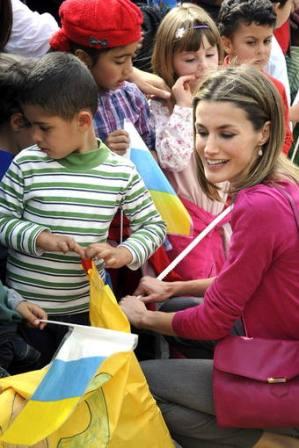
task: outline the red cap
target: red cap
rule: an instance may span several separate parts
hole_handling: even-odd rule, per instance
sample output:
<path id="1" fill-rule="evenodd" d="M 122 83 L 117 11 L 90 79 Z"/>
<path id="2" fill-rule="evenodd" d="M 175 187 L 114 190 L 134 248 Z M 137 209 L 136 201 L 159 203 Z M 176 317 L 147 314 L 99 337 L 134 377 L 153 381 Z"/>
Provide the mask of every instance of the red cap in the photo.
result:
<path id="1" fill-rule="evenodd" d="M 124 46 L 137 41 L 141 38 L 141 27 L 143 19 L 141 10 L 133 3 L 129 0 L 65 0 L 61 5 L 59 12 L 61 23 L 61 28 L 50 38 L 50 45 L 54 50 L 63 51 L 70 51 L 70 41 L 81 45 L 87 47 L 100 49 Z"/>

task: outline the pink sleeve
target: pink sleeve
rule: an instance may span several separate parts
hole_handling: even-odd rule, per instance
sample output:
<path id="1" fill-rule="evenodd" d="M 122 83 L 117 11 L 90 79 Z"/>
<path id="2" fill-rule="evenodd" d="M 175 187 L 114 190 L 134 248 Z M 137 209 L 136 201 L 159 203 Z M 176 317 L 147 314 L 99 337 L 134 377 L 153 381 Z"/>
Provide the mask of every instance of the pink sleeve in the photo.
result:
<path id="1" fill-rule="evenodd" d="M 175 106 L 171 114 L 169 114 L 167 107 L 156 101 L 152 101 L 151 110 L 154 119 L 156 136 L 156 149 L 160 165 L 163 169 L 167 169 L 171 171 L 179 172 L 186 168 L 190 161 L 193 150 L 193 136 L 192 113 L 192 108 Z"/>
<path id="2" fill-rule="evenodd" d="M 262 192 L 242 193 L 238 196 L 232 216 L 232 223 L 233 233 L 228 257 L 221 272 L 207 291 L 202 305 L 182 311 L 176 313 L 173 320 L 173 328 L 177 335 L 187 338 L 198 339 L 220 339 L 229 333 L 235 321 L 240 318 L 247 302 L 251 299 L 262 280 L 264 272 L 268 269 L 273 260 L 273 254 L 277 240 L 277 229 L 279 232 L 279 216 L 281 210 L 276 200 Z"/>

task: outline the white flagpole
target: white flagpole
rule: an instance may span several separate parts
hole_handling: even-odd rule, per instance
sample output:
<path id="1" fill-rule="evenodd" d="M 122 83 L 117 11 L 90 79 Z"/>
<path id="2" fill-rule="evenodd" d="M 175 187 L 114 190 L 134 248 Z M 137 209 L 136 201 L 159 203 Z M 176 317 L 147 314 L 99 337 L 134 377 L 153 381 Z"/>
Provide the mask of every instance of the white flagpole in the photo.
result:
<path id="1" fill-rule="evenodd" d="M 210 233 L 217 225 L 219 223 L 231 212 L 233 208 L 233 204 L 232 204 L 218 215 L 207 227 L 199 234 L 197 236 L 174 260 L 158 275 L 157 279 L 162 280 L 190 253 L 196 245 Z"/>

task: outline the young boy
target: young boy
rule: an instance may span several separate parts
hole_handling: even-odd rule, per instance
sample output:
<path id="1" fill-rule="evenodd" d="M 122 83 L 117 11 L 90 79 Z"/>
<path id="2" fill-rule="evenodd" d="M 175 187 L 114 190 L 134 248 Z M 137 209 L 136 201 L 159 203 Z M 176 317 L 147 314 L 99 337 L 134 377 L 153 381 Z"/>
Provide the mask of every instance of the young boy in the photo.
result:
<path id="1" fill-rule="evenodd" d="M 224 0 L 220 9 L 218 21 L 218 25 L 226 54 L 225 63 L 234 63 L 241 64 L 245 63 L 254 65 L 259 70 L 264 71 L 270 57 L 272 37 L 276 22 L 276 15 L 274 11 L 270 0 Z M 289 118 L 289 110 L 288 103 L 284 87 L 278 80 L 266 74 L 275 85 L 280 94 L 284 106 L 285 118 L 285 138 L 282 150 L 287 155 L 292 144 L 292 133 L 290 129 Z"/>
<path id="2" fill-rule="evenodd" d="M 80 258 L 98 258 L 98 268 L 104 276 L 103 266 L 117 268 L 125 265 L 137 270 L 161 244 L 165 235 L 165 225 L 155 208 L 149 194 L 131 162 L 111 152 L 95 135 L 93 127 L 93 116 L 97 108 L 97 86 L 87 67 L 77 57 L 66 53 L 50 53 L 39 60 L 27 78 L 26 88 L 21 98 L 24 114 L 32 127 L 32 135 L 36 146 L 26 149 L 17 155 L 2 181 L 0 195 L 0 240 L 9 247 L 7 274 L 9 285 L 15 288 L 24 298 L 29 299 L 43 307 L 53 319 L 69 320 L 74 323 L 88 324 L 89 287 L 86 275 L 80 264 Z M 37 335 L 37 330 L 24 330 L 27 336 L 31 333 L 33 345 L 40 350 L 46 363 L 55 351 L 63 335 L 60 328 L 48 325 L 44 331 Z M 106 243 L 110 224 L 119 206 L 123 209 L 131 224 L 132 234 L 124 243 L 116 247 L 112 247 Z"/>
<path id="3" fill-rule="evenodd" d="M 17 333 L 17 327 L 22 318 L 26 319 L 28 323 L 35 326 L 39 325 L 41 329 L 45 324 L 39 324 L 38 320 L 47 318 L 46 314 L 41 308 L 36 305 L 26 301 L 15 291 L 4 286 L 0 280 L 0 378 L 9 375 L 8 371 L 12 374 L 20 373 L 39 368 L 39 363 L 40 353 L 32 347 L 26 343 L 24 339 Z"/>
<path id="4" fill-rule="evenodd" d="M 74 54 L 84 62 L 91 72 L 98 86 L 98 106 L 94 119 L 96 133 L 107 145 L 110 149 L 123 155 L 129 146 L 129 136 L 123 128 L 125 118 L 129 119 L 135 126 L 141 136 L 150 149 L 154 149 L 154 131 L 151 125 L 149 109 L 146 98 L 135 84 L 126 81 L 132 73 L 132 59 L 135 55 L 141 38 L 142 13 L 138 7 L 129 0 L 77 0 L 65 0 L 62 4 L 59 11 L 61 22 L 61 29 L 53 35 L 50 41 L 50 45 L 53 50 L 68 51 Z"/>

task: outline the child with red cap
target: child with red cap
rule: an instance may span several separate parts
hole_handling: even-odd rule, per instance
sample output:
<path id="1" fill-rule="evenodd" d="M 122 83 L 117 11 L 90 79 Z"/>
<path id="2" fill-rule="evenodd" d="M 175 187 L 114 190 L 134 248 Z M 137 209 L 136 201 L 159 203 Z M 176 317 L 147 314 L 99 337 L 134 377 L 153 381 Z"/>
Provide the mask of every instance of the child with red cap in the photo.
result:
<path id="1" fill-rule="evenodd" d="M 50 43 L 52 50 L 71 52 L 84 62 L 91 72 L 98 86 L 99 91 L 98 100 L 98 108 L 94 118 L 95 129 L 97 134 L 106 144 L 112 150 L 122 154 L 126 151 L 129 145 L 129 138 L 127 132 L 123 130 L 123 123 L 125 118 L 129 119 L 135 126 L 150 149 L 154 149 L 154 131 L 150 125 L 148 104 L 145 97 L 135 84 L 126 81 L 132 72 L 132 60 L 138 47 L 141 36 L 142 14 L 139 8 L 129 0 L 65 0 L 62 4 L 59 11 L 61 22 L 61 29 L 52 36 Z"/>

